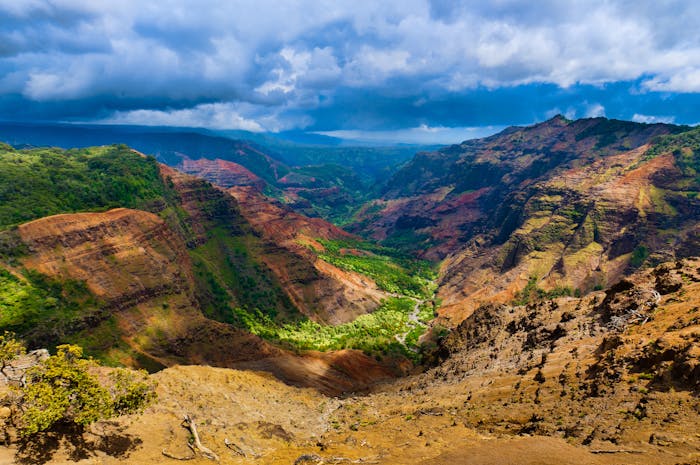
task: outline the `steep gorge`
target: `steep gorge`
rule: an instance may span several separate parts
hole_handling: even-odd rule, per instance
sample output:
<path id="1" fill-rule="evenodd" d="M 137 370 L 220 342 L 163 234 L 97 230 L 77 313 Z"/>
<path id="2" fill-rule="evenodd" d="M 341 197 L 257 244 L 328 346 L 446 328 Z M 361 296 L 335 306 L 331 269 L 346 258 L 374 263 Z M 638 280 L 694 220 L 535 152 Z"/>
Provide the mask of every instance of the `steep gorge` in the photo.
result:
<path id="1" fill-rule="evenodd" d="M 579 294 L 612 284 L 644 263 L 657 263 L 688 255 L 697 237 L 697 218 L 700 207 L 694 193 L 699 189 L 693 169 L 683 168 L 682 151 L 694 153 L 693 130 L 678 126 L 637 124 L 600 118 L 571 121 L 557 117 L 546 122 L 526 128 L 510 128 L 490 138 L 470 141 L 432 153 L 418 154 L 388 185 L 382 198 L 369 204 L 360 215 L 355 227 L 386 243 L 402 242 L 428 257 L 442 259 L 438 296 L 442 299 L 441 315 L 448 324 L 456 325 L 483 303 L 528 299 L 530 293 Z M 677 140 L 673 147 L 668 146 L 670 140 Z"/>
<path id="2" fill-rule="evenodd" d="M 96 212 L 57 214 L 21 224 L 3 231 L 3 270 L 20 291 L 31 284 L 25 276 L 49 282 L 57 297 L 42 297 L 41 306 L 70 299 L 68 283 L 81 283 L 94 306 L 84 310 L 74 305 L 57 327 L 46 319 L 20 333 L 36 344 L 51 345 L 67 341 L 77 342 L 105 360 L 155 369 L 180 362 L 234 367 L 237 363 L 264 360 L 257 368 L 272 371 L 291 382 L 317 386 L 331 394 L 348 389 L 361 389 L 377 377 L 393 376 L 392 372 L 358 351 L 346 351 L 333 355 L 308 354 L 302 357 L 273 346 L 246 331 L 240 316 L 263 311 L 273 320 L 284 322 L 302 318 L 301 310 L 323 321 L 323 311 L 334 302 L 315 301 L 314 306 L 298 308 L 289 296 L 317 284 L 318 273 L 312 264 L 316 256 L 293 253 L 255 231 L 240 213 L 235 198 L 206 182 L 159 164 L 157 179 L 123 178 L 140 186 L 139 195 L 150 196 L 134 202 L 152 211 L 119 208 Z M 121 147 L 112 152 L 83 150 L 77 156 L 52 149 L 48 154 L 51 159 L 77 165 L 71 169 L 90 169 L 96 157 L 108 164 L 117 159 L 129 170 L 156 162 Z M 36 152 L 18 152 L 10 149 L 5 160 L 21 171 L 49 159 Z M 354 371 L 336 367 L 365 366 Z M 11 316 L 3 303 L 3 318 Z M 28 191 L 25 196 L 48 194 Z M 305 258 L 311 263 L 300 267 Z M 324 279 L 333 283 L 332 274 Z M 268 267 L 266 261 L 278 268 Z"/>

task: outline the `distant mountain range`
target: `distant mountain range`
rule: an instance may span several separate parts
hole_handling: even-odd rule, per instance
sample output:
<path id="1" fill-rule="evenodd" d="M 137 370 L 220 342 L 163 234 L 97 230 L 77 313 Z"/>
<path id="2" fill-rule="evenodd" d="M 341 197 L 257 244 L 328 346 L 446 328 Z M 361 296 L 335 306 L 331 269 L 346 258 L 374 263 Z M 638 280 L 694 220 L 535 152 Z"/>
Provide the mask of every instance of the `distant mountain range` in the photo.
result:
<path id="1" fill-rule="evenodd" d="M 417 146 L 368 147 L 340 146 L 340 140 L 318 135 L 301 138 L 297 133 L 287 133 L 277 136 L 240 131 L 216 132 L 200 129 L 136 126 L 61 124 L 0 123 L 0 140 L 18 147 L 35 147 L 52 146 L 66 148 L 76 148 L 115 144 L 125 144 L 143 153 L 155 156 L 160 161 L 184 171 L 204 177 L 224 187 L 255 185 L 307 215 L 318 216 L 337 222 L 347 221 L 355 209 L 371 196 L 399 165 L 407 161 L 418 151 L 435 147 Z M 283 138 L 286 137 L 313 143 L 300 144 Z"/>

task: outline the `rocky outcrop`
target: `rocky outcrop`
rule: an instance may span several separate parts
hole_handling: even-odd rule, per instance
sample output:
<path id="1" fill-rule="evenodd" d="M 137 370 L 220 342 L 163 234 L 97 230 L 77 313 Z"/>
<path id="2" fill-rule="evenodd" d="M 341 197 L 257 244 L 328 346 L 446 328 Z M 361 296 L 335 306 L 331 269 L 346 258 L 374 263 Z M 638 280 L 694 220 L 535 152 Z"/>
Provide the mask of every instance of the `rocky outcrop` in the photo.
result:
<path id="1" fill-rule="evenodd" d="M 700 352 L 700 321 L 698 306 L 700 299 L 700 259 L 687 259 L 636 272 L 605 291 L 596 291 L 581 298 L 563 297 L 520 305 L 481 305 L 438 343 L 443 362 L 420 376 L 398 382 L 395 389 L 412 400 L 424 396 L 438 401 L 452 417 L 487 434 L 528 436 L 533 435 L 564 437 L 571 444 L 579 444 L 599 453 L 622 454 L 650 445 L 650 451 L 698 441 L 693 432 L 697 429 Z M 673 273 L 684 282 L 679 289 L 661 295 L 655 290 L 657 276 Z M 630 318 L 620 325 L 611 324 L 615 317 L 641 307 L 645 313 L 642 318 Z M 621 457 L 613 455 L 610 464 Z"/>
<path id="2" fill-rule="evenodd" d="M 38 365 L 50 357 L 47 349 L 37 349 L 28 352 L 8 362 L 0 371 L 0 385 L 9 385 L 18 386 L 22 384 L 28 370 Z"/>
<path id="3" fill-rule="evenodd" d="M 207 180 L 218 186 L 229 188 L 235 186 L 251 186 L 262 192 L 266 185 L 266 182 L 242 165 L 229 161 L 218 159 L 213 160 L 204 158 L 196 160 L 185 158 L 178 164 L 177 168 L 181 171 Z"/>

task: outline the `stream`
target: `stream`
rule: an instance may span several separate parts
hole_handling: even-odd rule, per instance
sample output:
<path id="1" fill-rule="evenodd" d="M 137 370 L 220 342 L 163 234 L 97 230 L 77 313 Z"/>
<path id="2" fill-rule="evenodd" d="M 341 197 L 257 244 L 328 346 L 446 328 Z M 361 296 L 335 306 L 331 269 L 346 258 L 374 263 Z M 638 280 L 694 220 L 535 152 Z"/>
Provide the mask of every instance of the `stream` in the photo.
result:
<path id="1" fill-rule="evenodd" d="M 403 345 L 406 346 L 406 338 L 411 331 L 417 326 L 426 326 L 424 323 L 420 322 L 418 317 L 420 312 L 420 306 L 427 301 L 415 299 L 415 304 L 411 312 L 408 316 L 408 330 L 401 334 L 395 335 L 396 340 Z M 414 347 L 406 347 L 411 350 L 417 353 L 418 349 Z"/>

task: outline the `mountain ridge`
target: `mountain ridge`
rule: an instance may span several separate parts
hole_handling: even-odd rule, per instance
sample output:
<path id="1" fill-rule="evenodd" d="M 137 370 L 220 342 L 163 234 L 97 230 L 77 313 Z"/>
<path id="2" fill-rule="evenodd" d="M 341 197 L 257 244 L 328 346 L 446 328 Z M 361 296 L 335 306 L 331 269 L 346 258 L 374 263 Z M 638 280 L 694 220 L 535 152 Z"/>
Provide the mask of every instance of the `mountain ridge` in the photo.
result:
<path id="1" fill-rule="evenodd" d="M 589 292 L 597 286 L 608 286 L 648 260 L 653 264 L 675 258 L 674 247 L 678 247 L 680 257 L 695 240 L 698 206 L 694 194 L 698 187 L 692 166 L 695 129 L 661 124 L 650 125 L 599 118 L 571 121 L 557 117 L 534 126 L 509 129 L 503 133 L 449 147 L 438 152 L 418 154 L 387 186 L 383 197 L 368 204 L 349 231 L 362 232 L 386 244 L 402 243 L 435 260 L 442 260 L 438 294 L 443 303 L 440 313 L 451 326 L 459 322 L 486 300 L 506 303 L 522 297 L 522 292 Z M 676 147 L 665 147 L 676 139 Z M 691 155 L 680 155 L 686 149 Z"/>

